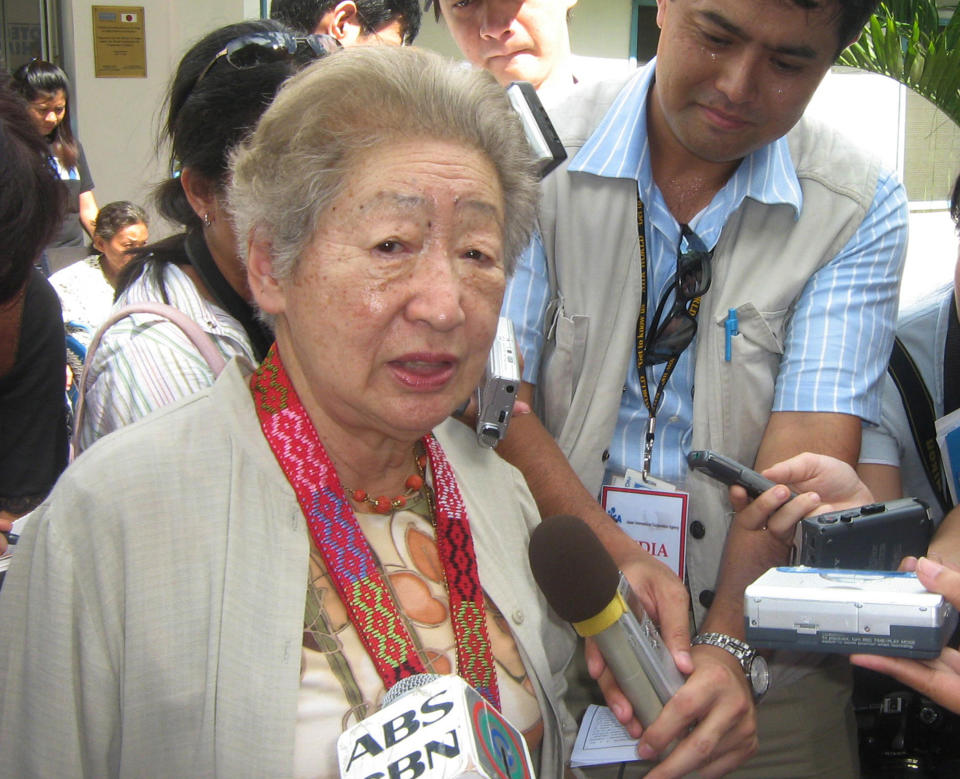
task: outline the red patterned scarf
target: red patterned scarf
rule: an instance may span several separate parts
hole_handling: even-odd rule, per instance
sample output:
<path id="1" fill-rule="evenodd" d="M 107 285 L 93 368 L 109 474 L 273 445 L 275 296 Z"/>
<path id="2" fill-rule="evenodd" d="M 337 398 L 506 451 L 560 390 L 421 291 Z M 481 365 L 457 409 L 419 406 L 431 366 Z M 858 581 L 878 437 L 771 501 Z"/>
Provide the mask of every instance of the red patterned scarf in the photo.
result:
<path id="1" fill-rule="evenodd" d="M 335 470 L 283 366 L 275 343 L 251 378 L 251 387 L 261 427 L 274 455 L 295 492 L 312 537 L 325 562 L 343 603 L 387 689 L 404 677 L 426 670 L 358 523 Z M 434 480 L 437 548 L 445 576 L 456 643 L 459 675 L 499 709 L 500 703 L 491 646 L 485 624 L 484 594 L 480 585 L 476 557 L 464 504 L 452 469 L 436 439 L 430 433 L 423 439 Z"/>

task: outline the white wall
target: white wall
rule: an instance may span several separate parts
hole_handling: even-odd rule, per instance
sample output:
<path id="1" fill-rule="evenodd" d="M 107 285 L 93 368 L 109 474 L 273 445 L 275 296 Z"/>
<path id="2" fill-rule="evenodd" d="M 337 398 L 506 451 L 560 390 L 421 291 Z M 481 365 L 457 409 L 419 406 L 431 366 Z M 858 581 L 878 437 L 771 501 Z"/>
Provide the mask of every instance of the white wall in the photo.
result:
<path id="1" fill-rule="evenodd" d="M 879 75 L 848 68 L 836 68 L 827 74 L 808 106 L 806 113 L 832 125 L 849 137 L 856 140 L 859 147 L 879 157 L 885 167 L 902 173 L 903 124 L 901 118 L 901 103 L 905 89 L 895 80 Z"/>
<path id="2" fill-rule="evenodd" d="M 439 22 L 434 20 L 434 13 L 432 8 L 423 14 L 420 31 L 414 45 L 432 50 L 451 58 L 459 61 L 463 59 L 458 49 L 452 39 L 442 18 Z"/>
<path id="3" fill-rule="evenodd" d="M 253 0 L 136 0 L 144 9 L 146 37 L 147 78 L 94 78 L 91 4 L 72 2 L 63 2 L 64 53 L 65 65 L 73 80 L 74 91 L 72 109 L 77 120 L 78 135 L 84 146 L 95 182 L 95 195 L 100 206 L 114 200 L 129 199 L 148 207 L 154 217 L 151 224 L 152 238 L 171 232 L 156 216 L 149 199 L 151 190 L 166 174 L 166 154 L 159 158 L 155 151 L 158 130 L 162 122 L 161 107 L 171 75 L 186 48 L 205 33 L 219 26 L 259 15 L 259 1 Z"/>
<path id="4" fill-rule="evenodd" d="M 630 44 L 631 4 L 630 0 L 579 0 L 572 10 L 570 29 L 572 51 L 577 55 L 613 59 L 628 59 L 630 55 Z"/>

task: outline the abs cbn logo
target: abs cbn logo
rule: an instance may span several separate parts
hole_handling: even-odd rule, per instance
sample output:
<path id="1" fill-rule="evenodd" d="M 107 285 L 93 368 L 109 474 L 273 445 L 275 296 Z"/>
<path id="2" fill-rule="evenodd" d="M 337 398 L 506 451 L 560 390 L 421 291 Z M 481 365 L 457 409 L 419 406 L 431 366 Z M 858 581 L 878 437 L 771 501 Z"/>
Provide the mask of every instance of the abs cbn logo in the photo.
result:
<path id="1" fill-rule="evenodd" d="M 338 754 L 342 779 L 439 779 L 443 777 L 473 776 L 488 779 L 534 779 L 523 736 L 461 679 L 452 676 L 439 678 L 399 698 L 342 733 L 338 740 Z"/>
<path id="2" fill-rule="evenodd" d="M 448 729 L 442 725 L 434 726 L 449 715 L 455 708 L 455 702 L 443 699 L 450 694 L 444 691 L 427 698 L 419 708 L 403 711 L 380 725 L 380 733 L 370 730 L 359 735 L 353 744 L 344 775 L 349 773 L 355 761 L 363 762 L 365 758 L 384 758 L 385 770 L 364 774 L 365 779 L 417 779 L 429 770 L 434 770 L 436 761 L 451 760 L 461 755 L 462 749 L 456 728 Z M 396 758 L 392 750 L 404 741 L 411 746 Z M 425 739 L 420 738 L 425 732 L 431 734 Z M 416 733 L 419 737 L 411 739 Z"/>
<path id="3" fill-rule="evenodd" d="M 474 703 L 472 714 L 474 729 L 481 748 L 496 771 L 496 779 L 533 779 L 524 756 L 524 746 L 519 742 L 517 733 L 506 722 L 495 709 L 489 706 L 481 699 Z"/>

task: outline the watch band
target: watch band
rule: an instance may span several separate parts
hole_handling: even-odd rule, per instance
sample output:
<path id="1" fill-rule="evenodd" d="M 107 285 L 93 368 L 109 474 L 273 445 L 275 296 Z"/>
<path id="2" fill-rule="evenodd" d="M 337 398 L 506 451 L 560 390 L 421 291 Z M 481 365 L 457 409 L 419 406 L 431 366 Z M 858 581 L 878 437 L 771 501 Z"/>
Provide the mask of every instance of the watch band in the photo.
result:
<path id="1" fill-rule="evenodd" d="M 725 649 L 737 658 L 742 663 L 744 659 L 756 653 L 746 642 L 724 633 L 710 632 L 696 635 L 691 642 L 692 645 L 710 645 Z"/>
<path id="2" fill-rule="evenodd" d="M 769 672 L 766 660 L 744 641 L 723 633 L 710 632 L 696 635 L 691 642 L 692 645 L 708 645 L 723 649 L 728 652 L 737 659 L 750 684 L 755 700 L 759 700 L 766 692 L 769 686 Z"/>

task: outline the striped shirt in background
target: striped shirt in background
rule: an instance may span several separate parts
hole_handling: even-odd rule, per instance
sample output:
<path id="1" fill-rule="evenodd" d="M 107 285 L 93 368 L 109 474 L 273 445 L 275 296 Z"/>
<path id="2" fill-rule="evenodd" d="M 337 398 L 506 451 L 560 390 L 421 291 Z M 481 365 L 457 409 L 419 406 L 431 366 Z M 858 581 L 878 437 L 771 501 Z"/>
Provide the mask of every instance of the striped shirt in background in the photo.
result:
<path id="1" fill-rule="evenodd" d="M 179 327 L 154 314 L 135 313 L 117 322 L 104 335 L 92 363 L 85 368 L 90 374 L 82 428 L 76 437 L 76 448 L 78 453 L 102 436 L 139 419 L 152 411 L 213 384 L 215 377 L 206 362 Z M 163 280 L 169 303 L 195 321 L 214 341 L 226 360 L 240 354 L 255 364 L 252 347 L 242 325 L 233 317 L 201 296 L 192 281 L 173 263 L 164 263 Z M 120 306 L 144 302 L 165 302 L 148 263 L 143 273 L 122 294 L 115 305 Z"/>
<path id="2" fill-rule="evenodd" d="M 893 174 L 882 173 L 873 203 L 862 223 L 844 249 L 812 277 L 791 315 L 772 411 L 814 411 L 852 414 L 872 423 L 879 422 L 879 379 L 884 374 L 889 355 L 872 345 L 887 342 L 895 320 L 900 277 L 906 248 L 907 204 L 905 192 Z M 652 177 L 646 133 L 646 98 L 654 76 L 655 59 L 642 68 L 625 86 L 592 136 L 572 160 L 568 169 L 605 177 L 635 179 L 644 207 L 648 270 L 648 325 L 675 269 L 681 232 Z M 710 250 L 716 245 L 725 222 L 746 198 L 802 209 L 802 195 L 785 137 L 748 155 L 728 182 L 689 225 Z M 537 236 L 521 257 L 504 299 L 503 314 L 514 321 L 519 344 L 525 360 L 524 380 L 536 384 L 545 335 L 545 313 L 551 295 L 542 242 Z M 659 411 L 651 473 L 681 486 L 687 477 L 686 453 L 691 449 L 695 340 L 680 358 L 668 382 Z M 609 450 L 608 471 L 621 474 L 627 467 L 641 469 L 647 417 L 636 369 L 627 372 L 617 426 Z M 652 398 L 665 366 L 647 369 Z M 770 266 L 757 269 L 759 273 L 775 273 L 777 257 L 770 257 Z"/>

